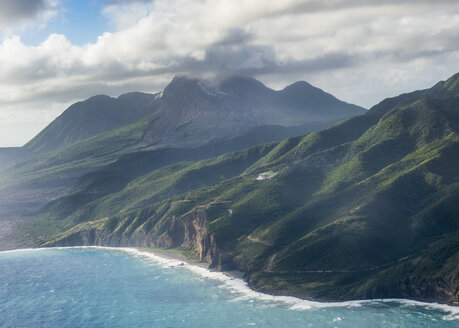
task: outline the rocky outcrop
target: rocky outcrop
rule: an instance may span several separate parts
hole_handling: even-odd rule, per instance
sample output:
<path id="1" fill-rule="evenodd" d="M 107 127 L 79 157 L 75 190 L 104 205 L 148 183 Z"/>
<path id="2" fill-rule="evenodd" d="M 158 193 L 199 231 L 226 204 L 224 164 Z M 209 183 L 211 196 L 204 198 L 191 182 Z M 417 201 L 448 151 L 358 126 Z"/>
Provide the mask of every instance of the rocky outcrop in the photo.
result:
<path id="1" fill-rule="evenodd" d="M 167 228 L 167 233 L 163 233 L 157 240 L 155 243 L 157 247 L 172 248 L 185 247 L 194 249 L 199 253 L 200 261 L 205 262 L 212 262 L 212 260 L 215 256 L 215 244 L 211 235 L 206 229 L 207 221 L 204 209 L 203 210 L 196 209 L 176 219 L 172 219 L 171 222 Z"/>
<path id="2" fill-rule="evenodd" d="M 92 229 L 79 231 L 68 235 L 55 241 L 50 242 L 43 245 L 44 246 L 51 247 L 60 246 L 64 247 L 75 246 L 116 246 L 109 242 L 108 243 L 109 238 L 104 230 L 96 229 Z"/>
<path id="3" fill-rule="evenodd" d="M 431 278 L 419 277 L 421 278 L 407 278 L 380 289 L 372 290 L 367 293 L 366 298 L 403 298 L 429 300 L 440 300 L 451 303 L 459 303 L 459 287 L 451 280 L 439 277 Z"/>
<path id="4" fill-rule="evenodd" d="M 199 257 L 200 262 L 209 263 L 211 268 L 221 271 L 235 269 L 235 265 L 231 256 L 226 255 L 217 250 L 217 247 L 213 237 L 207 230 L 207 220 L 205 211 L 203 207 L 199 207 L 177 218 L 173 217 L 169 217 L 164 225 L 156 231 L 152 233 L 146 233 L 142 231 L 136 231 L 130 235 L 116 232 L 110 232 L 102 228 L 94 228 L 83 230 L 68 234 L 54 241 L 45 244 L 44 246 L 97 246 L 120 247 L 144 247 L 175 248 L 187 248 L 196 250 Z"/>
<path id="5" fill-rule="evenodd" d="M 207 229 L 208 221 L 206 215 L 206 209 L 209 205 L 197 207 L 183 215 L 178 217 L 168 216 L 151 231 L 146 233 L 141 229 L 137 229 L 129 235 L 122 229 L 111 231 L 100 227 L 83 230 L 68 234 L 52 242 L 45 244 L 45 246 L 97 246 L 130 247 L 185 248 L 196 250 L 200 262 L 208 263 L 210 268 L 220 271 L 240 270 L 247 271 L 244 265 L 231 256 L 219 250 L 212 235 Z M 356 299 L 389 298 L 405 298 L 432 301 L 441 301 L 455 304 L 459 303 L 459 289 L 453 281 L 443 278 L 424 277 L 420 278 L 407 277 L 406 279 L 385 284 L 369 286 L 364 292 L 360 291 L 353 294 Z M 253 278 L 250 272 L 246 272 L 245 277 L 252 288 L 268 293 L 274 292 L 270 281 L 258 280 Z M 275 292 L 300 297 L 311 297 L 306 290 L 300 288 L 292 293 L 292 289 Z M 317 300 L 328 300 L 327 295 L 323 295 Z M 249 236 L 249 240 L 258 241 Z M 269 269 L 264 272 L 272 273 Z"/>

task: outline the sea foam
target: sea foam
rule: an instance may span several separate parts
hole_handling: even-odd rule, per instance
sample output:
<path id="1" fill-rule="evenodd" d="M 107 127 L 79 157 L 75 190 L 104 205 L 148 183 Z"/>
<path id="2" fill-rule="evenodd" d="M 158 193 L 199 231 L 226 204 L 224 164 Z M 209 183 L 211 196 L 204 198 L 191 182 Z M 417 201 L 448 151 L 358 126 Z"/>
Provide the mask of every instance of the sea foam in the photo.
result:
<path id="1" fill-rule="evenodd" d="M 459 308 L 451 305 L 436 303 L 430 303 L 405 299 L 379 299 L 359 300 L 336 302 L 322 302 L 306 300 L 290 296 L 275 296 L 255 291 L 248 286 L 246 282 L 241 279 L 235 278 L 228 275 L 223 272 L 216 272 L 200 266 L 191 264 L 178 260 L 165 257 L 154 253 L 133 248 L 107 248 L 109 249 L 120 250 L 136 256 L 152 260 L 156 263 L 168 267 L 176 267 L 184 268 L 194 273 L 206 278 L 216 280 L 222 282 L 224 287 L 234 291 L 240 294 L 239 299 L 255 299 L 268 302 L 281 303 L 289 306 L 290 310 L 307 310 L 315 308 L 346 307 L 360 307 L 364 305 L 383 303 L 397 303 L 402 306 L 411 307 L 422 307 L 448 313 L 444 317 L 445 320 L 459 320 Z"/>
<path id="2" fill-rule="evenodd" d="M 229 276 L 223 272 L 213 271 L 201 266 L 192 264 L 179 260 L 170 258 L 153 252 L 140 250 L 136 248 L 122 247 L 86 246 L 73 246 L 70 247 L 34 248 L 3 251 L 1 253 L 26 252 L 30 252 L 54 249 L 95 249 L 116 251 L 120 251 L 147 261 L 151 261 L 155 264 L 167 268 L 182 268 L 192 272 L 202 277 L 218 281 L 222 283 L 222 287 L 235 292 L 239 295 L 235 300 L 241 300 L 254 299 L 266 302 L 287 305 L 289 309 L 298 311 L 322 308 L 342 307 L 346 308 L 359 307 L 366 305 L 386 303 L 397 303 L 405 307 L 420 307 L 428 309 L 435 310 L 445 313 L 443 320 L 459 320 L 459 307 L 445 304 L 435 303 L 430 303 L 405 299 L 381 299 L 359 300 L 336 302 L 321 302 L 301 299 L 296 297 L 288 296 L 276 296 L 258 292 L 250 288 L 244 280 Z"/>

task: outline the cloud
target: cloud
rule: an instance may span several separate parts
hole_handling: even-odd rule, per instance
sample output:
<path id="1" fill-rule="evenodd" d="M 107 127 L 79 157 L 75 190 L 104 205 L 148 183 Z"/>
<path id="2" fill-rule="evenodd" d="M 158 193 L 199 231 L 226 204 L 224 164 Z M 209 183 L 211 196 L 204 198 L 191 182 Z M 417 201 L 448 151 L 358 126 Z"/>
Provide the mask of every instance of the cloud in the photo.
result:
<path id="1" fill-rule="evenodd" d="M 63 35 L 53 34 L 36 47 L 25 45 L 18 36 L 11 35 L 0 43 L 0 111 L 15 111 L 15 117 L 36 117 L 37 113 L 43 113 L 43 123 L 73 101 L 99 93 L 115 95 L 128 91 L 158 91 L 174 74 L 189 74 L 198 75 L 239 74 L 256 76 L 272 87 L 280 88 L 297 80 L 306 80 L 345 100 L 369 107 L 384 98 L 415 89 L 426 87 L 459 71 L 459 5 L 458 1 L 397 0 L 368 1 L 360 0 L 250 0 L 199 0 L 107 1 L 103 13 L 115 28 L 113 32 L 101 34 L 96 42 L 80 46 L 74 45 Z M 35 7 L 19 10 L 25 17 L 34 18 L 52 2 L 34 1 Z M 17 16 L 16 20 L 27 19 Z M 0 144 L 4 140 L 0 134 Z"/>
<path id="2" fill-rule="evenodd" d="M 14 26 L 32 23 L 42 23 L 52 17 L 56 12 L 57 0 L 0 0 L 0 28 L 4 28 Z"/>

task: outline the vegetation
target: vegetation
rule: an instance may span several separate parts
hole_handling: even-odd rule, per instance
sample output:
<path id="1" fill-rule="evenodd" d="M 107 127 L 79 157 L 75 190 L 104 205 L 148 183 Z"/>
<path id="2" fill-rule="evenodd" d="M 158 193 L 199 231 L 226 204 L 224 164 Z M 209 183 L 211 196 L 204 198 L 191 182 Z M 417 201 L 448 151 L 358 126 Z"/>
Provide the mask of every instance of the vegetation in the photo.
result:
<path id="1" fill-rule="evenodd" d="M 459 75 L 430 89 L 385 100 L 362 116 L 352 118 L 322 131 L 250 148 L 211 159 L 192 158 L 171 150 L 163 159 L 173 157 L 178 160 L 144 160 L 148 164 L 144 171 L 136 164 L 139 154 L 130 155 L 96 173 L 83 177 L 73 188 L 71 194 L 50 203 L 35 219 L 32 234 L 54 244 L 62 243 L 81 231 L 97 230 L 110 243 L 134 244 L 147 240 L 154 244 L 187 247 L 182 233 L 191 215 L 197 221 L 203 214 L 206 218 L 205 231 L 211 235 L 217 253 L 229 260 L 225 267 L 237 267 L 245 271 L 251 285 L 265 291 L 298 295 L 324 299 L 344 299 L 368 297 L 401 297 L 434 298 L 450 301 L 459 301 L 459 176 L 457 166 L 459 159 Z M 272 178 L 261 181 L 255 179 L 263 172 L 277 172 Z M 204 242 L 200 243 L 191 248 L 198 251 Z"/>
<path id="2" fill-rule="evenodd" d="M 102 95 L 92 97 L 84 101 L 73 104 L 56 119 L 23 147 L 25 151 L 39 153 L 53 151 L 89 138 L 104 132 L 116 129 L 137 121 L 154 113 L 155 106 L 154 101 L 157 95 L 140 93 L 133 93 L 125 94 L 117 98 L 113 98 Z"/>

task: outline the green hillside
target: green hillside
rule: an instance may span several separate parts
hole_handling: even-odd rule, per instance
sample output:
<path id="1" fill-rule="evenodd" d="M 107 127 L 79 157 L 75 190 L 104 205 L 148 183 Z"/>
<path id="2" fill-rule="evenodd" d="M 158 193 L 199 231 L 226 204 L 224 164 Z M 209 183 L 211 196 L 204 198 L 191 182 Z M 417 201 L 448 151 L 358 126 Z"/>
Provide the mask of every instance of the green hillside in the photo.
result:
<path id="1" fill-rule="evenodd" d="M 107 195 L 120 191 L 133 180 L 154 170 L 180 162 L 187 162 L 192 165 L 194 161 L 210 158 L 230 152 L 239 150 L 269 141 L 279 140 L 289 136 L 301 134 L 312 129 L 317 129 L 318 125 L 314 124 L 308 124 L 294 127 L 270 126 L 263 126 L 252 128 L 244 134 L 233 138 L 220 138 L 194 148 L 164 148 L 151 151 L 142 151 L 125 154 L 113 150 L 122 150 L 132 142 L 137 142 L 142 135 L 142 130 L 146 125 L 140 122 L 121 129 L 109 132 L 68 147 L 61 151 L 42 156 L 39 160 L 31 161 L 22 167 L 14 167 L 19 177 L 32 173 L 33 183 L 40 186 L 49 182 L 54 183 L 53 177 L 79 170 L 86 170 L 92 166 L 102 165 L 104 161 L 112 163 L 97 170 L 84 174 L 78 178 L 71 188 L 65 191 L 67 196 L 61 197 L 47 205 L 42 211 L 41 216 L 52 218 L 49 226 L 53 226 L 53 219 L 77 209 L 81 213 L 87 211 L 91 214 L 94 209 L 90 204 Z M 105 202 L 111 201 L 109 196 Z M 57 207 L 63 211 L 56 211 Z M 136 204 L 135 199 L 131 204 Z M 118 160 L 112 161 L 118 156 Z"/>
<path id="2" fill-rule="evenodd" d="M 89 138 L 104 132 L 112 130 L 135 122 L 145 117 L 153 114 L 155 109 L 154 102 L 157 95 L 136 92 L 122 95 L 117 98 L 113 98 L 103 95 L 95 96 L 81 102 L 75 103 L 67 109 L 58 117 L 23 147 L 23 151 L 40 153 L 53 151 Z"/>
<path id="3" fill-rule="evenodd" d="M 28 217 L 34 214 L 47 203 L 69 193 L 68 188 L 82 176 L 116 161 L 126 154 L 134 152 L 173 148 L 196 148 L 209 143 L 208 151 L 202 149 L 199 156 L 184 157 L 189 161 L 219 156 L 225 152 L 238 150 L 261 143 L 318 130 L 346 118 L 366 112 L 361 107 L 343 102 L 329 94 L 304 82 L 280 91 L 276 91 L 251 78 L 239 77 L 229 77 L 217 84 L 208 81 L 176 76 L 162 92 L 155 94 L 131 93 L 115 98 L 104 96 L 96 96 L 72 105 L 34 138 L 24 146 L 16 149 L 0 149 L 0 218 L 10 220 Z M 170 156 L 169 164 L 173 163 L 174 154 Z"/>
<path id="4" fill-rule="evenodd" d="M 86 167 L 94 167 L 120 157 L 120 152 L 127 152 L 132 147 L 136 147 L 141 140 L 149 124 L 156 119 L 153 115 L 147 119 L 128 125 L 124 127 L 100 134 L 77 143 L 73 144 L 58 151 L 47 153 L 27 162 L 19 164 L 9 170 L 15 175 L 20 175 L 26 173 L 32 173 L 38 175 L 42 170 L 53 171 L 57 171 L 68 168 L 75 168 L 79 166 Z"/>
<path id="5" fill-rule="evenodd" d="M 420 91 L 385 100 L 364 115 L 352 118 L 327 129 L 300 137 L 296 137 L 203 161 L 185 161 L 154 168 L 125 182 L 118 178 L 95 181 L 90 179 L 74 186 L 73 194 L 49 204 L 35 219 L 29 231 L 43 245 L 66 245 L 89 244 L 173 247 L 189 247 L 214 266 L 221 269 L 238 268 L 246 272 L 246 278 L 254 288 L 274 293 L 284 293 L 322 299 L 344 299 L 386 297 L 402 297 L 459 301 L 459 113 L 458 75 L 427 90 Z M 91 197 L 91 193 L 101 192 L 101 197 Z M 78 206 L 72 206 L 72 196 Z M 128 158 L 123 167 L 129 167 Z M 89 197 L 82 201 L 77 197 Z"/>

